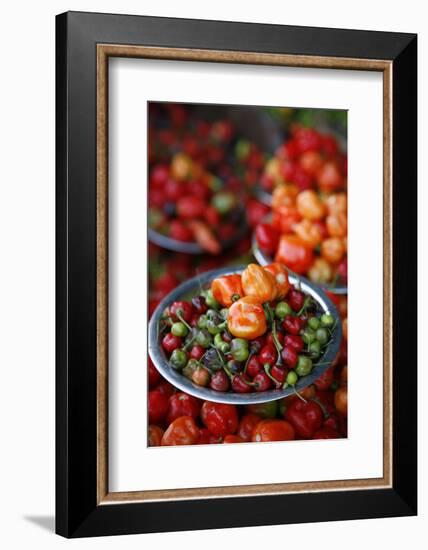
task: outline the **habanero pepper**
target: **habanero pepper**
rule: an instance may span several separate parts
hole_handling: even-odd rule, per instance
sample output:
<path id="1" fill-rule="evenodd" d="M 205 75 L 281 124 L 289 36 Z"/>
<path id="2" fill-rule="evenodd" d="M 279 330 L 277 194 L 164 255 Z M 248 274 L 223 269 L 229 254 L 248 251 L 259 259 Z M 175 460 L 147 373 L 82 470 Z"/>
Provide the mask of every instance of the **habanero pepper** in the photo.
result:
<path id="1" fill-rule="evenodd" d="M 277 288 L 275 279 L 273 275 L 262 267 L 256 264 L 249 264 L 241 275 L 242 287 L 246 296 L 250 296 L 258 299 L 259 303 L 269 302 L 275 299 L 277 294 Z"/>
<path id="2" fill-rule="evenodd" d="M 264 310 L 258 298 L 251 296 L 245 296 L 235 302 L 230 306 L 227 321 L 228 330 L 235 337 L 251 340 L 260 336 L 266 332 L 267 328 L 266 318 Z"/>
<path id="3" fill-rule="evenodd" d="M 211 290 L 214 297 L 223 307 L 230 307 L 234 301 L 244 296 L 241 280 L 241 275 L 237 274 L 231 274 L 229 275 L 222 276 L 213 280 L 211 284 Z"/>
<path id="4" fill-rule="evenodd" d="M 286 297 L 289 291 L 291 286 L 289 281 L 288 272 L 287 268 L 283 265 L 279 263 L 275 262 L 268 265 L 264 266 L 264 270 L 268 271 L 273 277 L 274 277 L 277 291 L 275 299 L 281 300 Z"/>
<path id="5" fill-rule="evenodd" d="M 189 416 L 182 416 L 173 421 L 166 430 L 162 438 L 161 445 L 163 446 L 192 445 L 198 443 L 200 435 L 200 431 L 194 419 Z"/>

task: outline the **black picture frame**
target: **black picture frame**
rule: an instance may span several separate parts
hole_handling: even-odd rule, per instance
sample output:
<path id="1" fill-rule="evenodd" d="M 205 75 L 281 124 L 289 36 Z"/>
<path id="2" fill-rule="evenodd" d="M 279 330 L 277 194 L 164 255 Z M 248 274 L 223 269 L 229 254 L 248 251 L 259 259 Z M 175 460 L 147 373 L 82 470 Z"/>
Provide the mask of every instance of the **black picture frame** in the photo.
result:
<path id="1" fill-rule="evenodd" d="M 73 12 L 57 15 L 56 29 L 56 343 L 56 533 L 66 537 L 76 537 L 342 520 L 415 515 L 417 511 L 417 414 L 416 391 L 417 365 L 417 315 L 415 293 L 417 278 L 417 35 L 411 34 L 239 23 Z M 392 203 L 393 223 L 392 240 L 393 292 L 392 327 L 393 370 L 392 385 L 393 413 L 393 480 L 391 488 L 353 490 L 154 502 L 97 504 L 97 447 L 96 304 L 96 173 L 97 169 L 96 116 L 96 47 L 99 43 L 267 53 L 391 61 L 393 98 L 392 121 Z M 408 299 L 410 289 L 413 299 Z"/>

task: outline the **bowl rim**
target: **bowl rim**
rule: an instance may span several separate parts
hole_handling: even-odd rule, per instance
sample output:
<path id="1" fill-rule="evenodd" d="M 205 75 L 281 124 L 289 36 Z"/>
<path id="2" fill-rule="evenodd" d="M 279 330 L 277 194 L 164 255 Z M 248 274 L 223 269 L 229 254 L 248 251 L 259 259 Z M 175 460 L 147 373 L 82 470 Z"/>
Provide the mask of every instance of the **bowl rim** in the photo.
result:
<path id="1" fill-rule="evenodd" d="M 263 392 L 254 392 L 246 394 L 231 392 L 220 392 L 204 387 L 198 386 L 177 371 L 171 368 L 159 342 L 159 321 L 166 307 L 174 301 L 185 298 L 190 291 L 206 284 L 219 276 L 243 272 L 246 266 L 231 266 L 209 271 L 196 276 L 184 282 L 168 294 L 159 304 L 155 310 L 148 324 L 148 351 L 151 359 L 162 376 L 176 388 L 203 400 L 220 403 L 241 405 L 261 403 L 278 400 L 302 390 L 311 384 L 323 374 L 334 360 L 339 350 L 342 336 L 342 328 L 339 314 L 333 303 L 321 288 L 307 280 L 290 273 L 290 282 L 294 285 L 299 284 L 303 291 L 311 295 L 326 313 L 331 313 L 335 320 L 335 329 L 329 345 L 324 353 L 319 359 L 313 368 L 310 374 L 300 378 L 294 389 L 290 387 L 281 390 L 276 389 Z"/>

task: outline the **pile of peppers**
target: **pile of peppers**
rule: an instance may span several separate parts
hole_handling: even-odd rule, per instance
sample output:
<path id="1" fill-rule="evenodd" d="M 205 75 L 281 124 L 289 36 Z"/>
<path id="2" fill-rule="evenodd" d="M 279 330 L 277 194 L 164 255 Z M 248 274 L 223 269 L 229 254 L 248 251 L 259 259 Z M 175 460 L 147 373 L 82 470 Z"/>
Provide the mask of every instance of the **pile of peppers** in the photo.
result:
<path id="1" fill-rule="evenodd" d="M 335 329 L 335 321 L 331 314 L 318 312 L 316 304 L 312 298 L 290 284 L 287 269 L 277 262 L 264 267 L 250 263 L 241 274 L 224 275 L 213 280 L 209 289 L 202 291 L 190 301 L 175 301 L 165 311 L 160 322 L 161 345 L 167 356 L 170 366 L 199 386 L 207 386 L 216 391 L 225 392 L 247 393 L 294 387 L 300 378 L 308 375 L 324 353 L 329 344 Z"/>

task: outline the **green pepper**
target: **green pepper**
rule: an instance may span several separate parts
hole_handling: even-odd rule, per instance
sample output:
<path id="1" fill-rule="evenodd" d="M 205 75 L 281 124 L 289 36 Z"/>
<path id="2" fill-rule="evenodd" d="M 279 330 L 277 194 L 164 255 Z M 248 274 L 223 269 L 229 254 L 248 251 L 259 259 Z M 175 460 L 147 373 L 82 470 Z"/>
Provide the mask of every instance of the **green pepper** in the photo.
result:
<path id="1" fill-rule="evenodd" d="M 296 373 L 299 377 L 308 375 L 311 372 L 312 368 L 312 360 L 308 357 L 303 355 L 299 355 L 297 364 L 295 370 Z"/>
<path id="2" fill-rule="evenodd" d="M 179 337 L 185 337 L 188 333 L 188 329 L 183 322 L 176 322 L 172 324 L 171 330 L 172 334 Z"/>
<path id="3" fill-rule="evenodd" d="M 228 213 L 234 207 L 236 203 L 236 199 L 234 194 L 226 191 L 222 191 L 214 194 L 211 200 L 212 206 L 222 215 Z"/>
<path id="4" fill-rule="evenodd" d="M 275 316 L 282 320 L 283 319 L 288 315 L 292 314 L 292 310 L 289 304 L 286 302 L 281 301 L 276 305 L 275 312 Z"/>
<path id="5" fill-rule="evenodd" d="M 302 340 L 307 344 L 311 344 L 315 339 L 315 332 L 310 328 L 308 327 L 303 331 L 302 336 Z"/>
<path id="6" fill-rule="evenodd" d="M 241 140 L 238 140 L 235 147 L 235 151 L 236 157 L 240 160 L 244 160 L 249 154 L 251 149 L 251 145 L 250 142 L 244 139 L 239 139 Z"/>
<path id="7" fill-rule="evenodd" d="M 223 354 L 227 354 L 230 350 L 230 346 L 227 342 L 223 341 L 221 333 L 217 333 L 214 338 L 214 344 Z"/>
<path id="8" fill-rule="evenodd" d="M 221 307 L 219 303 L 214 297 L 211 290 L 208 290 L 204 292 L 205 301 L 207 306 L 210 308 L 217 310 Z"/>
<path id="9" fill-rule="evenodd" d="M 177 370 L 181 370 L 186 366 L 187 360 L 187 355 L 183 350 L 179 349 L 175 349 L 172 353 L 170 357 L 170 362 L 172 367 Z"/>
<path id="10" fill-rule="evenodd" d="M 247 360 L 249 353 L 248 345 L 248 341 L 244 339 L 240 338 L 236 338 L 231 341 L 230 347 L 230 351 L 233 357 L 237 361 L 242 362 Z"/>
<path id="11" fill-rule="evenodd" d="M 286 380 L 286 382 L 287 384 L 293 386 L 297 383 L 298 379 L 298 377 L 296 373 L 292 370 L 291 369 L 287 375 Z"/>
<path id="12" fill-rule="evenodd" d="M 310 344 L 308 349 L 309 351 L 310 356 L 315 359 L 316 359 L 320 356 L 321 352 L 321 344 L 317 339 Z"/>
<path id="13" fill-rule="evenodd" d="M 311 317 L 308 321 L 308 325 L 311 329 L 316 330 L 318 329 L 320 324 L 320 320 L 316 317 Z"/>
<path id="14" fill-rule="evenodd" d="M 328 313 L 324 313 L 321 317 L 320 319 L 321 323 L 322 326 L 327 327 L 332 327 L 334 323 L 334 319 L 332 315 Z"/>
<path id="15" fill-rule="evenodd" d="M 202 329 L 196 334 L 196 338 L 195 339 L 196 343 L 204 348 L 208 348 L 211 345 L 212 341 L 212 337 L 208 331 L 204 329 Z"/>
<path id="16" fill-rule="evenodd" d="M 207 316 L 204 314 L 202 314 L 199 318 L 197 322 L 197 324 L 198 328 L 203 329 L 205 329 L 207 325 Z"/>
<path id="17" fill-rule="evenodd" d="M 323 345 L 327 343 L 329 339 L 329 335 L 327 329 L 325 328 L 319 328 L 316 332 L 316 339 L 321 343 L 319 344 Z"/>

